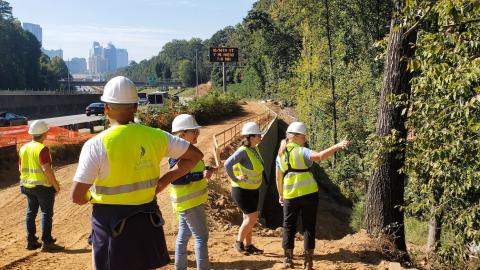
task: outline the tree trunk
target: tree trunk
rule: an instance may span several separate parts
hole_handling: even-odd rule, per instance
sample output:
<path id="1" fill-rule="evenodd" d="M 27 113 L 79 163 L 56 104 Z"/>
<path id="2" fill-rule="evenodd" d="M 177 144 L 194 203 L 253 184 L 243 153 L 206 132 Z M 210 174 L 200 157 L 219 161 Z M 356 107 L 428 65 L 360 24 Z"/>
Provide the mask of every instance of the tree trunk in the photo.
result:
<path id="1" fill-rule="evenodd" d="M 441 231 L 441 222 L 442 216 L 440 215 L 432 215 L 428 225 L 428 236 L 427 245 L 429 250 L 432 251 L 436 251 L 440 245 Z M 432 205 L 431 208 L 431 212 L 435 212 L 436 207 Z"/>
<path id="2" fill-rule="evenodd" d="M 441 189 L 434 191 L 433 198 L 434 198 L 433 203 L 430 209 L 431 213 L 431 217 L 429 222 L 428 229 L 429 229 L 428 234 L 427 246 L 430 251 L 436 251 L 440 246 L 441 242 L 440 242 L 442 230 L 442 219 L 443 213 L 436 213 L 436 209 L 437 209 L 440 198 L 443 192 Z"/>
<path id="3" fill-rule="evenodd" d="M 333 72 L 334 72 L 333 63 L 333 53 L 331 35 L 330 19 L 329 0 L 324 0 L 326 11 L 326 25 L 327 35 L 329 54 L 329 70 L 330 82 L 332 97 L 332 114 L 333 120 L 332 118 L 333 134 L 333 144 L 337 144 L 337 118 L 336 103 L 335 84 L 335 80 Z M 336 161 L 336 155 L 334 152 L 332 159 L 333 168 L 335 167 Z"/>
<path id="4" fill-rule="evenodd" d="M 405 148 L 398 143 L 393 151 L 380 153 L 378 162 L 370 178 L 367 195 L 366 214 L 367 232 L 373 235 L 384 233 L 391 236 L 394 244 L 400 251 L 406 251 L 403 211 L 398 208 L 404 204 L 405 175 L 398 170 L 403 167 L 405 158 Z M 383 88 L 380 96 L 379 113 L 376 125 L 376 135 L 381 138 L 390 135 L 393 130 L 397 131 L 400 138 L 406 139 L 407 134 L 405 125 L 406 114 L 402 115 L 403 106 L 397 106 L 388 101 L 390 96 L 403 94 L 410 95 L 411 86 L 410 81 L 412 75 L 407 69 L 408 59 L 412 57 L 415 50 L 413 46 L 416 41 L 416 30 L 411 31 L 406 37 L 403 36 L 406 31 L 401 25 L 405 0 L 394 0 L 394 13 L 391 21 L 388 48 L 385 62 Z"/>

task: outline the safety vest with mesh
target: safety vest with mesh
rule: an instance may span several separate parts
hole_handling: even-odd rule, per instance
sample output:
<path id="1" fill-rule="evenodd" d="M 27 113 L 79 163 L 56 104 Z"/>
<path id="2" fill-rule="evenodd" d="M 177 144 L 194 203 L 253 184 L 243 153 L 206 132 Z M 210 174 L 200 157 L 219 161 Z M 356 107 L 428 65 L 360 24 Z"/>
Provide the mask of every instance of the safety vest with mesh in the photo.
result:
<path id="1" fill-rule="evenodd" d="M 173 208 L 177 212 L 184 211 L 202 204 L 206 202 L 208 198 L 207 185 L 207 180 L 203 177 L 203 173 L 206 169 L 205 165 L 203 161 L 199 161 L 190 173 L 181 178 L 189 180 L 186 183 L 175 184 L 176 181 L 172 182 L 170 189 L 170 196 Z"/>
<path id="2" fill-rule="evenodd" d="M 255 147 L 253 151 L 249 148 L 245 146 L 241 146 L 240 149 L 246 152 L 249 159 L 254 169 L 249 169 L 243 166 L 239 163 L 233 165 L 233 172 L 236 177 L 242 176 L 245 178 L 236 182 L 231 180 L 232 187 L 239 187 L 245 189 L 258 189 L 261 185 L 263 177 L 263 172 L 264 168 L 263 164 L 263 160 L 259 151 L 258 147 Z"/>
<path id="3" fill-rule="evenodd" d="M 286 199 L 291 199 L 313 193 L 318 192 L 318 186 L 313 176 L 305 162 L 300 145 L 293 143 L 288 143 L 285 152 L 279 159 L 279 166 L 282 172 L 284 172 L 283 185 L 283 197 Z"/>
<path id="4" fill-rule="evenodd" d="M 90 189 L 88 195 L 91 203 L 121 205 L 138 205 L 151 202 L 155 197 L 155 193 L 160 173 L 160 164 L 162 159 L 166 154 L 168 143 L 168 139 L 164 131 L 148 127 L 138 124 L 130 124 L 115 126 L 110 128 L 99 135 L 106 151 L 109 169 L 109 173 L 107 177 L 102 179 L 96 179 Z"/>
<path id="5" fill-rule="evenodd" d="M 20 173 L 20 184 L 27 188 L 32 188 L 38 185 L 42 185 L 48 187 L 52 186 L 48 181 L 47 177 L 44 173 L 39 160 L 40 153 L 45 146 L 44 144 L 38 142 L 32 141 L 22 146 L 19 152 L 19 156 L 21 164 Z"/>

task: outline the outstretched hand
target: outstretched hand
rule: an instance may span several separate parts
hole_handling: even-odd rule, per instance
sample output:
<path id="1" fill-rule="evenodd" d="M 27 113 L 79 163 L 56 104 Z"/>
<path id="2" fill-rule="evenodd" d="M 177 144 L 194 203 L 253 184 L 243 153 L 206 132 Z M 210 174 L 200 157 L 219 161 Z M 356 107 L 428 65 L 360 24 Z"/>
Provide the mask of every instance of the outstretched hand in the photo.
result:
<path id="1" fill-rule="evenodd" d="M 337 143 L 338 148 L 343 149 L 341 150 L 348 148 L 352 143 L 351 141 L 346 138 L 348 137 L 344 137 L 344 138 L 341 142 Z"/>

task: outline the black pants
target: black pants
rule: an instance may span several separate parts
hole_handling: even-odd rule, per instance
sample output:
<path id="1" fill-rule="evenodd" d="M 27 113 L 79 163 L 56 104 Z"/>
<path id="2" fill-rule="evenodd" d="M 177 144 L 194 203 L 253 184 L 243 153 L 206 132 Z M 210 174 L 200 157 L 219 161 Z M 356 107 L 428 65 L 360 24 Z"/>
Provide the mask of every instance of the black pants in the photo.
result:
<path id="1" fill-rule="evenodd" d="M 283 234 L 283 240 L 282 245 L 284 249 L 293 249 L 294 247 L 295 235 L 297 227 L 297 219 L 300 212 L 302 220 L 304 243 L 304 249 L 315 249 L 315 235 L 316 219 L 318 204 L 318 192 L 291 199 L 284 199 L 283 213 L 284 217 L 283 226 L 284 229 Z"/>

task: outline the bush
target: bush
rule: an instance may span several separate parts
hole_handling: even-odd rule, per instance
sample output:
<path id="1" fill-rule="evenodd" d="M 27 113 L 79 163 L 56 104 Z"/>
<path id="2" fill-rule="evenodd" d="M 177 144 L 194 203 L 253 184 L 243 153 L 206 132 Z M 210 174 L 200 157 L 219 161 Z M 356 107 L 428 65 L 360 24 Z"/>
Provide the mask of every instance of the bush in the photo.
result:
<path id="1" fill-rule="evenodd" d="M 48 146 L 52 157 L 54 166 L 59 166 L 76 162 L 78 162 L 78 160 L 81 150 L 83 146 L 83 141 L 82 143 L 76 144 L 62 144 Z"/>
<path id="2" fill-rule="evenodd" d="M 365 228 L 364 217 L 365 219 L 365 205 L 363 197 L 362 199 L 355 203 L 353 207 L 351 218 L 350 226 L 356 231 L 360 231 L 360 230 Z"/>
<path id="3" fill-rule="evenodd" d="M 140 107 L 136 116 L 146 125 L 152 127 L 159 128 L 163 130 L 170 131 L 172 122 L 175 117 L 180 114 L 185 113 L 193 115 L 200 125 L 208 124 L 225 118 L 239 112 L 240 108 L 237 103 L 237 99 L 235 96 L 226 94 L 221 94 L 217 92 L 212 92 L 208 94 L 194 99 L 186 106 L 174 106 L 169 100 L 164 107 L 157 107 L 148 105 Z"/>
<path id="4" fill-rule="evenodd" d="M 232 115 L 237 112 L 238 112 L 240 108 L 237 102 L 237 98 L 233 95 L 229 94 L 222 94 L 218 92 L 211 92 L 210 94 L 200 97 L 196 98 L 189 103 L 188 112 L 186 113 L 192 114 L 201 125 L 211 123 Z"/>

